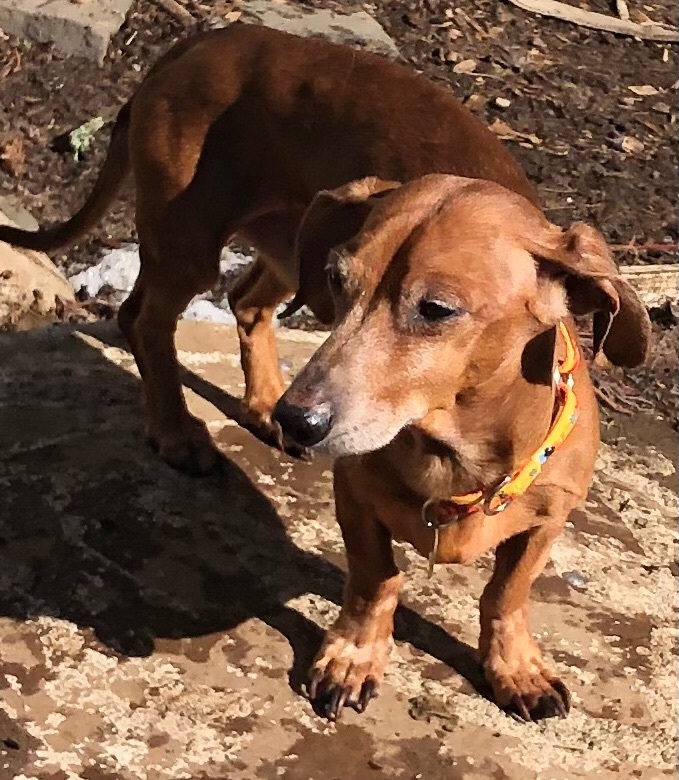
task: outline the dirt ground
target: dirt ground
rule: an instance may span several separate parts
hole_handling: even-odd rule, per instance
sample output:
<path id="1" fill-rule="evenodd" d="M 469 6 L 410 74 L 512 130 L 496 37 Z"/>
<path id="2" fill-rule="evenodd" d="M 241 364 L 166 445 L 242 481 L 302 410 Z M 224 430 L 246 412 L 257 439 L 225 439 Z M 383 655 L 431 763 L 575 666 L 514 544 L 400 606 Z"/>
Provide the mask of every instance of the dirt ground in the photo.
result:
<path id="1" fill-rule="evenodd" d="M 606 427 L 595 480 L 587 504 L 575 514 L 532 592 L 532 626 L 541 645 L 574 695 L 570 718 L 526 725 L 513 721 L 483 697 L 477 659 L 478 599 L 493 562 L 490 554 L 471 567 L 439 567 L 428 581 L 425 562 L 406 545 L 397 545 L 397 559 L 407 581 L 397 620 L 396 646 L 382 694 L 362 716 L 348 710 L 336 726 L 316 717 L 300 691 L 310 659 L 339 608 L 346 558 L 332 506 L 329 463 L 291 461 L 254 440 L 228 418 L 242 389 L 235 333 L 230 328 L 182 322 L 177 337 L 192 411 L 204 418 L 228 460 L 221 475 L 199 481 L 175 473 L 142 444 L 138 375 L 112 323 L 72 331 L 65 326 L 0 337 L 0 392 L 3 398 L 0 452 L 0 780 L 569 780 L 580 778 L 659 780 L 676 776 L 676 578 L 677 572 L 676 437 L 666 424 L 647 416 Z M 320 335 L 295 331 L 282 337 L 281 350 L 289 375 L 297 371 L 320 342 Z"/>
<path id="2" fill-rule="evenodd" d="M 208 423 L 230 463 L 220 477 L 195 481 L 172 472 L 142 445 L 137 374 L 112 325 L 101 323 L 77 332 L 63 326 L 0 338 L 0 780 L 407 780 L 567 780 L 583 777 L 652 779 L 677 776 L 676 494 L 677 316 L 667 309 L 653 312 L 657 348 L 648 368 L 608 375 L 640 409 L 634 418 L 604 410 L 599 468 L 588 502 L 575 516 L 534 590 L 533 626 L 544 649 L 574 693 L 575 709 L 567 721 L 525 726 L 514 722 L 477 692 L 477 599 L 490 571 L 490 556 L 471 567 L 447 567 L 428 582 L 424 563 L 404 544 L 397 553 L 408 582 L 398 620 L 397 645 L 384 693 L 362 717 L 350 712 L 337 727 L 316 719 L 300 690 L 307 664 L 338 609 L 345 561 L 332 510 L 328 463 L 295 463 L 261 445 L 228 419 L 243 388 L 233 330 L 185 323 L 180 327 L 180 359 L 192 371 L 190 404 Z M 305 3 L 343 10 L 368 9 L 398 44 L 403 60 L 449 87 L 490 123 L 498 121 L 526 137 L 508 142 L 538 185 L 549 217 L 562 224 L 584 218 L 598 225 L 613 244 L 676 242 L 676 108 L 677 48 L 619 38 L 524 14 L 503 2 L 376 2 L 369 4 L 315 0 Z M 96 115 L 110 119 L 159 54 L 185 30 L 149 0 L 138 0 L 101 68 L 84 61 L 54 57 L 48 47 L 0 37 L 0 195 L 9 195 L 43 222 L 62 219 L 81 203 L 104 156 L 108 129 L 102 130 L 81 163 L 60 150 L 59 137 Z M 91 237 L 54 260 L 69 273 L 95 261 L 102 246 L 135 239 L 129 191 Z M 282 331 L 285 371 L 296 372 L 323 336 L 317 333 Z M 668 0 L 629 6 L 634 17 L 676 23 L 676 6 Z M 623 263 L 676 262 L 676 254 L 619 252 Z M 238 4 L 217 0 L 190 6 L 209 15 L 229 11 Z M 581 6 L 610 13 L 609 0 L 590 0 Z"/>
<path id="3" fill-rule="evenodd" d="M 677 241 L 676 163 L 678 47 L 634 41 L 526 14 L 503 2 L 489 1 L 449 3 L 437 0 L 380 0 L 367 4 L 330 0 L 305 0 L 300 4 L 331 7 L 342 12 L 367 8 L 395 40 L 405 62 L 447 86 L 490 124 L 500 121 L 529 139 L 508 141 L 533 180 L 538 183 L 549 217 L 563 225 L 582 217 L 599 225 L 613 244 Z M 59 149 L 59 137 L 95 116 L 111 119 L 154 60 L 187 30 L 150 0 L 137 0 L 126 22 L 114 40 L 102 69 L 88 62 L 52 56 L 48 47 L 9 39 L 0 41 L 0 144 L 13 143 L 15 162 L 0 167 L 0 191 L 15 196 L 41 221 L 61 220 L 81 203 L 106 152 L 107 132 L 99 132 L 91 151 L 79 162 Z M 129 192 L 88 241 L 56 260 L 63 266 L 92 262 L 95 248 L 107 239 L 126 240 L 134 236 L 131 199 Z M 676 17 L 676 4 L 670 0 L 655 0 L 631 12 L 671 23 Z M 236 7 L 238 2 L 207 0 L 196 7 L 204 16 L 198 27 Z M 658 254 L 619 254 L 623 262 L 658 262 Z M 592 0 L 591 9 L 609 12 L 609 0 Z M 655 93 L 638 95 L 629 87 L 650 87 Z M 509 99 L 509 107 L 499 108 L 495 99 Z M 662 262 L 673 262 L 674 255 L 662 255 Z"/>

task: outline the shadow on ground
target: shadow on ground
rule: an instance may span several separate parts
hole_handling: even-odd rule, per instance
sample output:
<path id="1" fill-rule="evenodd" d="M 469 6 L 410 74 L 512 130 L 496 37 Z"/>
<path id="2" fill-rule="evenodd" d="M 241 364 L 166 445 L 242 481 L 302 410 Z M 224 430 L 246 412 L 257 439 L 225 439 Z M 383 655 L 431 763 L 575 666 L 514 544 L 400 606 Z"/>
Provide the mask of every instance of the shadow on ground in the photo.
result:
<path id="1" fill-rule="evenodd" d="M 12 369 L 2 382 L 0 417 L 0 480 L 4 497 L 0 509 L 0 612 L 19 621 L 42 615 L 62 618 L 93 631 L 96 641 L 122 656 L 149 656 L 157 639 L 194 637 L 228 631 L 255 616 L 286 637 L 295 655 L 289 677 L 291 686 L 298 692 L 321 638 L 321 628 L 286 603 L 307 592 L 339 604 L 344 574 L 334 562 L 296 547 L 287 534 L 285 524 L 270 500 L 234 460 L 225 457 L 221 473 L 197 480 L 178 473 L 161 463 L 143 443 L 139 380 L 129 372 L 130 358 L 119 350 L 123 343 L 111 328 L 94 327 L 55 341 L 51 368 L 32 365 L 29 341 L 22 350 L 20 334 L 0 343 L 0 357 L 13 350 Z M 483 692 L 483 677 L 471 648 L 404 606 L 397 616 L 397 636 L 454 669 Z M 229 427 L 219 436 L 256 468 L 257 458 L 277 458 L 279 473 L 287 469 L 297 494 L 308 492 L 311 506 L 320 465 L 307 463 L 291 469 L 291 461 L 273 454 L 237 427 Z M 186 383 L 229 417 L 238 416 L 236 397 L 189 370 Z M 92 334 L 109 346 L 102 349 L 91 344 Z M 36 373 L 43 375 L 43 386 L 36 388 Z"/>

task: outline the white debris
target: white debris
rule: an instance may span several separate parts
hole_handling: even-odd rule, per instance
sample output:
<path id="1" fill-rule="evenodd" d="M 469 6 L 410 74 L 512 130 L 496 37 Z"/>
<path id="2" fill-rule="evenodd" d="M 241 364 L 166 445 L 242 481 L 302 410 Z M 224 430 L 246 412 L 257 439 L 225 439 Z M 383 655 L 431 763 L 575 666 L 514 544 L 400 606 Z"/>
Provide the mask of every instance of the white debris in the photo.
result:
<path id="1" fill-rule="evenodd" d="M 189 305 L 181 317 L 186 320 L 198 321 L 229 324 L 235 324 L 236 321 L 234 316 L 231 312 L 224 309 L 205 299 L 194 299 Z"/>
<path id="2" fill-rule="evenodd" d="M 220 272 L 223 274 L 232 272 L 236 269 L 250 265 L 254 259 L 251 255 L 247 255 L 231 249 L 227 247 L 222 252 L 220 263 Z"/>
<path id="3" fill-rule="evenodd" d="M 134 244 L 125 244 L 119 248 L 106 251 L 98 264 L 90 267 L 70 277 L 70 281 L 77 292 L 84 286 L 89 296 L 94 297 L 99 294 L 101 288 L 108 285 L 124 297 L 130 292 L 138 275 L 140 265 L 138 247 Z"/>
<path id="4" fill-rule="evenodd" d="M 115 300 L 120 303 L 125 299 L 132 289 L 139 272 L 140 264 L 138 244 L 125 244 L 118 248 L 107 250 L 98 263 L 70 277 L 70 281 L 76 291 L 84 287 L 89 297 L 96 297 L 104 287 L 112 288 Z M 184 312 L 183 319 L 219 323 L 234 324 L 235 320 L 229 308 L 226 296 L 217 300 L 208 293 L 195 297 Z M 253 261 L 253 257 L 225 247 L 220 260 L 220 274 L 226 275 L 245 267 Z"/>

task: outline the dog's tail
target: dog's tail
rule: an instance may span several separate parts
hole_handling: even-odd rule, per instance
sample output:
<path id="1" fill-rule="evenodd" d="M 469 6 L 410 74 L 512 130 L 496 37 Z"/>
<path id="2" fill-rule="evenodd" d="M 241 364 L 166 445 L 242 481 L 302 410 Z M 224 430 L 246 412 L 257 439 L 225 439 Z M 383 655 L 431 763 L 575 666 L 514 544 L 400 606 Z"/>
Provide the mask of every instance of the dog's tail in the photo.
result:
<path id="1" fill-rule="evenodd" d="M 128 103 L 119 112 L 112 132 L 107 156 L 93 189 L 83 206 L 67 221 L 48 228 L 41 228 L 36 231 L 28 231 L 5 225 L 0 225 L 0 242 L 6 242 L 17 247 L 41 251 L 47 251 L 62 247 L 73 242 L 87 232 L 102 218 L 129 171 L 130 166 L 129 159 L 128 134 L 130 115 L 130 104 Z"/>

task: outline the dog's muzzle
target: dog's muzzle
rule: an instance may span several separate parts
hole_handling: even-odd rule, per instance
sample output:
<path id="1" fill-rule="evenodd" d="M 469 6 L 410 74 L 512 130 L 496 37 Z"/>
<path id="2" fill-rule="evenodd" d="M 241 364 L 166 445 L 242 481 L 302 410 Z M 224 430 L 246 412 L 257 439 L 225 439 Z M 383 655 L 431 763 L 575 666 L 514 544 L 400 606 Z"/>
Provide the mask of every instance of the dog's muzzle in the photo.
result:
<path id="1" fill-rule="evenodd" d="M 333 418 L 332 413 L 328 404 L 322 404 L 309 408 L 305 408 L 289 403 L 282 397 L 274 409 L 273 418 L 280 426 L 284 435 L 296 444 L 305 447 L 312 447 L 323 441 L 328 435 L 332 427 Z"/>

